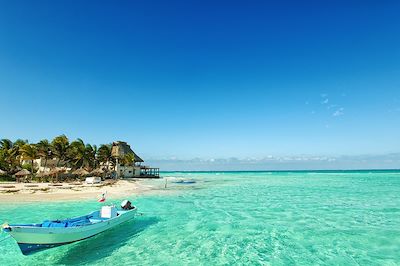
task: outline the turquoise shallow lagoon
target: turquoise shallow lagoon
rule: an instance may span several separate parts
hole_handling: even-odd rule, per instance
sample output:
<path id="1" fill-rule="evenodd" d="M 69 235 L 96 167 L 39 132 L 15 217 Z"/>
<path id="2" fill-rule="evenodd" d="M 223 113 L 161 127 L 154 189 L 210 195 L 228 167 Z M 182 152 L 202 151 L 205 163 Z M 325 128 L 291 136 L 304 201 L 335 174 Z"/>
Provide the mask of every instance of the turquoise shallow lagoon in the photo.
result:
<path id="1" fill-rule="evenodd" d="M 400 171 L 350 171 L 345 172 L 240 172 L 164 173 L 171 181 L 173 177 L 193 179 L 197 182 L 191 185 L 169 184 L 167 195 L 134 197 L 134 202 L 143 214 L 134 221 L 84 241 L 52 249 L 29 256 L 22 256 L 13 238 L 0 242 L 0 265 L 69 265 L 73 264 L 88 265 L 299 265 L 321 264 L 332 265 L 400 265 Z M 94 200 L 83 202 L 55 202 L 13 205 L 0 203 L 0 222 L 38 222 L 48 218 L 64 218 L 85 214 L 101 205 Z M 162 187 L 164 180 L 150 181 Z M 5 239 L 2 233 L 0 240 Z M 112 195 L 109 201 L 113 202 Z"/>

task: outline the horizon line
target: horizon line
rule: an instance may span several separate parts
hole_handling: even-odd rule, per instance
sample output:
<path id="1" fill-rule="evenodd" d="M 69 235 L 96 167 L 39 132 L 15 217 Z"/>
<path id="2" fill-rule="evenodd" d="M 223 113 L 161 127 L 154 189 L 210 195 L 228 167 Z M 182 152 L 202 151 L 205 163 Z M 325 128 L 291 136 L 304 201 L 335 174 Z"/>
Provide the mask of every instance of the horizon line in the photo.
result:
<path id="1" fill-rule="evenodd" d="M 169 170 L 161 171 L 160 169 L 160 173 L 179 172 L 200 172 L 198 173 L 205 172 L 335 172 L 339 171 L 343 172 L 350 171 L 361 171 L 365 172 L 370 171 L 400 171 L 400 168 L 374 168 L 372 169 L 308 169 L 304 169 L 282 170 Z"/>

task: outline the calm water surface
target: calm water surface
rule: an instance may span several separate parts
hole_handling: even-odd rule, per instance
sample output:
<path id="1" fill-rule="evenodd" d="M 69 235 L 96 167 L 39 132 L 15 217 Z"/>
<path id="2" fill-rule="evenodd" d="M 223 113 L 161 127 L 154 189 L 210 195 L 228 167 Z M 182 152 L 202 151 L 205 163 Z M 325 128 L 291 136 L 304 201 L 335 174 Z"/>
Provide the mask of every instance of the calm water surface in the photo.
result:
<path id="1" fill-rule="evenodd" d="M 169 184 L 167 189 L 171 191 L 169 195 L 135 197 L 135 203 L 143 214 L 134 221 L 84 241 L 52 249 L 29 256 L 22 256 L 13 238 L 0 243 L 0 265 L 69 265 L 73 264 L 88 265 L 292 265 L 324 264 L 329 265 L 400 265 L 400 172 L 393 171 L 381 172 L 354 172 L 271 172 L 201 173 L 164 173 L 169 179 L 178 178 L 195 179 L 196 183 L 192 185 Z M 45 219 L 66 218 L 84 214 L 101 206 L 94 201 L 13 205 L 0 203 L 0 222 L 39 222 Z M 164 180 L 155 180 L 154 184 L 163 187 Z M 5 239 L 2 233 L 0 240 Z"/>

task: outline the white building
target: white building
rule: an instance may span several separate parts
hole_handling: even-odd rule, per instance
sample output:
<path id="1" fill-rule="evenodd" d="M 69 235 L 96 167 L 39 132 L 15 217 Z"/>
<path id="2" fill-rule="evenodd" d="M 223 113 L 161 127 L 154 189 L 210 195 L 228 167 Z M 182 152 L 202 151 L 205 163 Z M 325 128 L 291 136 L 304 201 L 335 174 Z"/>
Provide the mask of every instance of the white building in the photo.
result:
<path id="1" fill-rule="evenodd" d="M 33 164 L 34 168 L 37 172 L 38 173 L 49 172 L 56 167 L 58 166 L 56 165 L 65 165 L 65 162 L 63 161 L 58 162 L 60 161 L 57 158 L 49 159 L 46 160 L 45 158 L 40 158 L 33 160 Z M 23 165 L 26 164 L 30 165 L 31 164 L 31 160 L 21 160 L 21 164 Z M 66 170 L 69 171 L 72 169 L 70 168 L 65 167 Z"/>
<path id="2" fill-rule="evenodd" d="M 134 152 L 126 142 L 121 141 L 117 141 L 112 144 L 112 151 L 111 149 L 112 156 L 116 158 L 116 164 L 114 169 L 116 173 L 117 178 L 123 177 L 127 178 L 134 177 L 148 177 L 159 178 L 159 168 L 153 168 L 146 166 L 141 165 L 144 161 Z"/>

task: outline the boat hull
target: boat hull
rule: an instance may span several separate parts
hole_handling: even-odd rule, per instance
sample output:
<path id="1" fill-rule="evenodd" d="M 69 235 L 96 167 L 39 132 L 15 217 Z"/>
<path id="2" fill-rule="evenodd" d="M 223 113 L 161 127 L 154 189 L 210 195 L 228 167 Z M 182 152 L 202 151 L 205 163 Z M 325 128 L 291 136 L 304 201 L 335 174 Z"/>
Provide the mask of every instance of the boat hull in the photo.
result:
<path id="1" fill-rule="evenodd" d="M 60 228 L 56 227 L 52 228 L 17 226 L 10 226 L 9 233 L 17 242 L 23 254 L 26 255 L 42 250 L 83 240 L 89 238 L 130 220 L 134 218 L 136 210 L 125 212 L 117 217 L 92 224 L 83 226 Z"/>
<path id="2" fill-rule="evenodd" d="M 47 249 L 63 245 L 71 243 L 73 243 L 74 242 L 70 242 L 68 243 L 50 244 L 32 244 L 18 243 L 18 245 L 23 255 L 30 255 L 37 252 Z"/>

